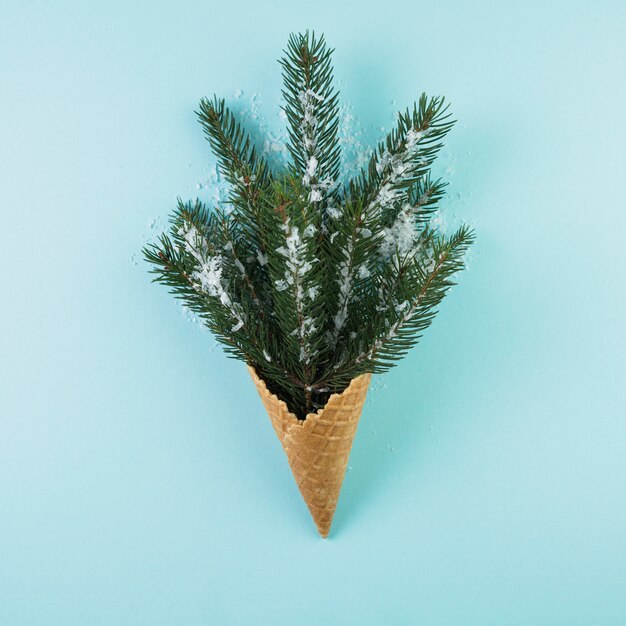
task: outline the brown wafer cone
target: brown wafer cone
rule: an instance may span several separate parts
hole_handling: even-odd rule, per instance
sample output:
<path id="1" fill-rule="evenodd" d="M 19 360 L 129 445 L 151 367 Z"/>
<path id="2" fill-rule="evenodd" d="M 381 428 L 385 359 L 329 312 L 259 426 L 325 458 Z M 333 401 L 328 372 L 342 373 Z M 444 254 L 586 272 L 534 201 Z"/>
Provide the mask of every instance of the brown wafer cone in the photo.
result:
<path id="1" fill-rule="evenodd" d="M 325 407 L 316 413 L 308 414 L 305 420 L 300 420 L 288 410 L 287 404 L 268 390 L 264 381 L 258 377 L 254 369 L 249 367 L 250 373 L 280 441 L 283 446 L 296 482 L 322 537 L 328 535 L 345 473 L 352 444 L 370 381 L 371 375 L 365 374 L 353 379 L 348 387 L 340 394 L 332 394 Z"/>

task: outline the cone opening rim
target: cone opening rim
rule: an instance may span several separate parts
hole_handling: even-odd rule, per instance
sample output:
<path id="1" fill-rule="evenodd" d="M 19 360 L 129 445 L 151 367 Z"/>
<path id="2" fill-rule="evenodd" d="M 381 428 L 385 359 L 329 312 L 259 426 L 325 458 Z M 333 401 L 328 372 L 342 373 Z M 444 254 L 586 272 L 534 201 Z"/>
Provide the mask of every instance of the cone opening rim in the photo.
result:
<path id="1" fill-rule="evenodd" d="M 347 387 L 340 393 L 332 393 L 325 406 L 313 413 L 308 413 L 303 420 L 298 419 L 296 415 L 292 413 L 285 401 L 269 390 L 264 379 L 258 375 L 254 366 L 248 364 L 247 367 L 256 386 L 261 386 L 264 392 L 275 399 L 279 404 L 283 406 L 291 421 L 301 427 L 308 422 L 318 419 L 334 398 L 339 398 L 345 394 L 356 382 L 362 379 L 367 379 L 368 386 L 371 379 L 371 373 L 362 374 L 352 379 Z"/>

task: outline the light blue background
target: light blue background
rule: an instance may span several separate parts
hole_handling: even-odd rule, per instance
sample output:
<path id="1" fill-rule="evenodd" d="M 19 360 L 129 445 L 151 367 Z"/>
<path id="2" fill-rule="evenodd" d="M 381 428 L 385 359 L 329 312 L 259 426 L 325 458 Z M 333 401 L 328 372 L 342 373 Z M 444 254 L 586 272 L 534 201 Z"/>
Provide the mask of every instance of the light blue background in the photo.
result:
<path id="1" fill-rule="evenodd" d="M 239 2 L 3 2 L 0 11 L 0 180 L 2 303 L 0 342 L 0 622 L 4 626 L 300 624 L 541 625 L 617 625 L 626 623 L 625 255 L 626 13 L 622 2 L 331 2 Z M 407 105 L 423 90 L 449 97 L 459 124 L 449 138 L 441 166 L 452 183 L 448 214 L 476 225 L 479 238 L 469 267 L 421 344 L 394 372 L 375 382 L 363 415 L 330 540 L 319 539 L 244 366 L 225 358 L 210 336 L 185 318 L 165 289 L 151 285 L 137 251 L 172 209 L 177 194 L 190 199 L 207 168 L 207 148 L 192 111 L 203 94 L 260 93 L 270 119 L 281 83 L 276 61 L 290 31 L 309 27 L 325 32 L 336 49 L 336 75 L 370 136 L 390 120 L 391 100 Z"/>

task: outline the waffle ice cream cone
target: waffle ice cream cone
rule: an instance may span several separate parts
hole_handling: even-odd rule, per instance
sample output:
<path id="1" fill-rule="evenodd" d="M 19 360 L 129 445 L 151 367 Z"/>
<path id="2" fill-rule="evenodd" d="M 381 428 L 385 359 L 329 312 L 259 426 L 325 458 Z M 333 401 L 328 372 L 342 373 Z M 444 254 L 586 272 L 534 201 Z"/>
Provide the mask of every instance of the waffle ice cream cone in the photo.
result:
<path id="1" fill-rule="evenodd" d="M 300 420 L 288 410 L 287 404 L 268 390 L 264 381 L 258 377 L 254 369 L 249 367 L 249 371 L 286 454 L 296 482 L 320 533 L 324 538 L 328 535 L 345 473 L 352 444 L 370 381 L 371 375 L 365 374 L 353 379 L 348 387 L 340 394 L 332 394 L 325 407 L 316 413 L 308 414 L 305 420 Z"/>

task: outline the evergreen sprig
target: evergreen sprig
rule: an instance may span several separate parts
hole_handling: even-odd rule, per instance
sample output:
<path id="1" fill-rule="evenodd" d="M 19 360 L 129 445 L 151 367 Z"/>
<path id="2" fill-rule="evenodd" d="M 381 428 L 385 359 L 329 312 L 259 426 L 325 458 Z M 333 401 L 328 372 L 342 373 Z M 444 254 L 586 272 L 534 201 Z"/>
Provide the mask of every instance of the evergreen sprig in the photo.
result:
<path id="1" fill-rule="evenodd" d="M 324 406 L 330 394 L 342 391 L 354 377 L 366 372 L 385 372 L 407 353 L 430 324 L 456 273 L 463 268 L 463 257 L 474 236 L 465 225 L 448 237 L 431 228 L 431 218 L 445 192 L 445 183 L 430 178 L 430 168 L 453 122 L 443 98 L 422 96 L 412 109 L 399 113 L 396 127 L 376 148 L 366 168 L 347 184 L 340 184 L 340 144 L 338 140 L 338 94 L 332 86 L 332 52 L 323 38 L 307 33 L 290 36 L 282 63 L 290 165 L 281 171 L 272 171 L 223 99 L 202 100 L 197 114 L 224 176 L 230 184 L 228 210 L 208 209 L 201 201 L 179 203 L 171 219 L 171 232 L 143 250 L 157 281 L 164 284 L 205 322 L 230 355 L 249 364 L 300 419 Z"/>

